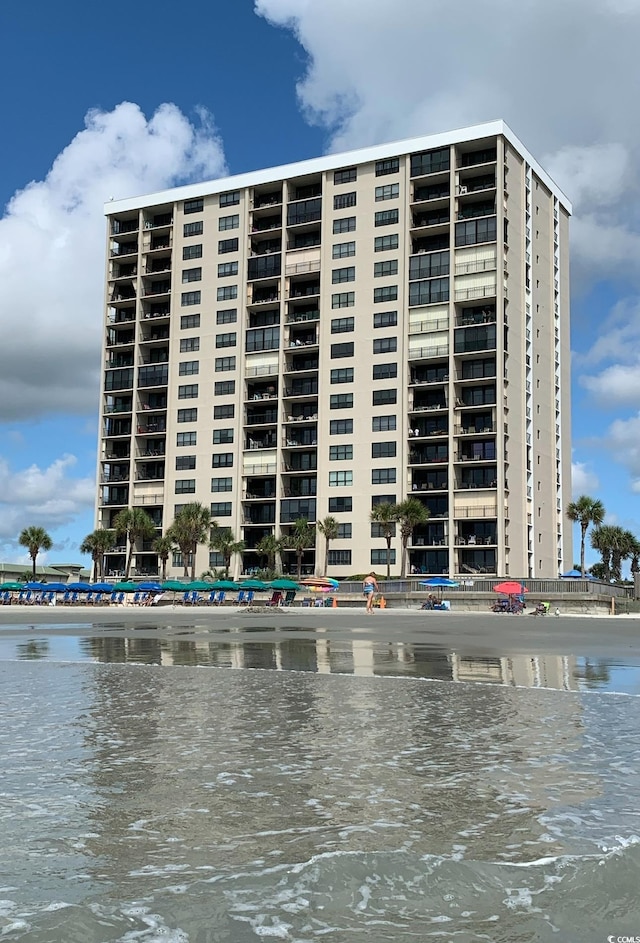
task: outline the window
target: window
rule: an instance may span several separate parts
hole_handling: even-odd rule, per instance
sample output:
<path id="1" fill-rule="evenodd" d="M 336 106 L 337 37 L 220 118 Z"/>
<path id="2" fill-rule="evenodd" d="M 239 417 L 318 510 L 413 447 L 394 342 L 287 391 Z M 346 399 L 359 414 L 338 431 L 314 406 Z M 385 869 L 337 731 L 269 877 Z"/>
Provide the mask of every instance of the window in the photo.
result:
<path id="1" fill-rule="evenodd" d="M 238 261 L 223 263 L 219 263 L 217 273 L 219 278 L 224 277 L 234 276 L 238 274 Z"/>
<path id="2" fill-rule="evenodd" d="M 352 554 L 351 550 L 331 550 L 330 548 L 327 558 L 327 566 L 351 566 Z"/>
<path id="3" fill-rule="evenodd" d="M 229 444 L 234 442 L 234 432 L 233 428 L 227 428 L 225 429 L 218 429 L 214 430 L 212 440 L 214 445 L 217 444 Z"/>
<path id="4" fill-rule="evenodd" d="M 355 266 L 350 266 L 332 270 L 332 284 L 336 284 L 353 281 L 355 280 Z"/>
<path id="5" fill-rule="evenodd" d="M 187 329 L 200 328 L 200 314 L 191 315 L 181 316 L 180 322 L 180 326 L 182 330 Z"/>
<path id="6" fill-rule="evenodd" d="M 387 311 L 383 312 L 374 313 L 373 318 L 373 324 L 374 328 L 383 328 L 397 325 L 397 311 Z"/>
<path id="7" fill-rule="evenodd" d="M 409 276 L 409 280 L 423 279 L 448 275 L 450 270 L 449 259 L 449 251 L 427 253 L 414 256 L 410 259 Z"/>
<path id="8" fill-rule="evenodd" d="M 179 363 L 179 375 L 182 376 L 196 375 L 199 374 L 199 361 L 187 361 Z"/>
<path id="9" fill-rule="evenodd" d="M 216 296 L 218 301 L 224 301 L 233 300 L 237 298 L 238 293 L 238 289 L 236 285 L 232 286 L 226 286 L 218 287 Z"/>
<path id="10" fill-rule="evenodd" d="M 210 511 L 212 518 L 228 517 L 232 517 L 232 502 L 213 502 L 211 504 Z"/>
<path id="11" fill-rule="evenodd" d="M 189 260 L 202 258 L 203 252 L 203 248 L 202 244 L 194 244 L 183 247 L 183 253 L 182 257 L 184 261 Z"/>
<path id="12" fill-rule="evenodd" d="M 378 202 L 386 200 L 398 198 L 399 196 L 399 184 L 397 183 L 381 186 L 375 188 L 375 201 Z"/>
<path id="13" fill-rule="evenodd" d="M 370 557 L 371 561 L 371 565 L 383 566 L 387 566 L 387 557 L 390 565 L 396 565 L 396 553 L 395 549 L 391 549 L 388 554 L 387 548 L 383 549 L 372 549 Z"/>
<path id="14" fill-rule="evenodd" d="M 224 558 L 223 554 L 213 551 L 209 551 L 209 569 L 224 568 Z"/>
<path id="15" fill-rule="evenodd" d="M 353 471 L 333 471 L 329 473 L 329 486 L 334 487 L 351 486 L 353 483 Z"/>
<path id="16" fill-rule="evenodd" d="M 371 481 L 372 485 L 394 483 L 396 482 L 396 468 L 382 468 L 380 469 L 373 469 L 371 475 Z"/>
<path id="17" fill-rule="evenodd" d="M 249 258 L 247 265 L 247 278 L 250 280 L 278 277 L 281 273 L 282 263 L 282 257 L 280 251 Z"/>
<path id="18" fill-rule="evenodd" d="M 191 292 L 183 292 L 181 295 L 181 306 L 188 306 L 197 305 L 201 303 L 201 291 L 193 291 Z M 199 320 L 198 325 L 199 327 Z"/>
<path id="19" fill-rule="evenodd" d="M 372 399 L 372 406 L 394 404 L 397 402 L 397 393 L 396 389 L 386 389 L 384 390 L 378 390 L 373 392 Z"/>
<path id="20" fill-rule="evenodd" d="M 409 289 L 409 306 L 449 301 L 449 278 L 435 278 L 427 281 L 420 281 L 410 282 Z"/>
<path id="21" fill-rule="evenodd" d="M 192 236 L 201 235 L 203 234 L 203 221 L 199 220 L 201 221 L 186 223 L 183 226 L 183 236 L 187 238 Z"/>
<path id="22" fill-rule="evenodd" d="M 352 512 L 352 497 L 339 497 L 337 498 L 329 498 L 328 505 L 328 510 L 330 514 Z"/>
<path id="23" fill-rule="evenodd" d="M 396 415 L 383 415 L 381 416 L 376 416 L 372 418 L 372 432 L 385 431 L 395 431 L 397 426 Z"/>
<path id="24" fill-rule="evenodd" d="M 354 356 L 354 345 L 353 341 L 348 343 L 332 344 L 330 353 L 331 359 L 335 359 Z"/>
<path id="25" fill-rule="evenodd" d="M 230 191 L 225 193 L 221 193 L 219 199 L 219 203 L 220 207 L 224 207 L 228 206 L 237 205 L 240 203 L 240 191 L 236 190 L 237 191 Z"/>
<path id="26" fill-rule="evenodd" d="M 197 268 L 184 269 L 182 272 L 182 282 L 187 283 L 201 281 L 202 279 L 202 267 L 195 267 Z"/>
<path id="27" fill-rule="evenodd" d="M 353 382 L 354 378 L 354 368 L 343 368 L 341 369 L 332 369 L 330 372 L 330 384 L 339 384 Z"/>
<path id="28" fill-rule="evenodd" d="M 223 324 L 236 323 L 237 319 L 237 309 L 223 309 L 216 312 L 216 324 L 221 325 Z"/>
<path id="29" fill-rule="evenodd" d="M 333 245 L 332 252 L 332 259 L 338 259 L 345 258 L 354 256 L 356 251 L 356 243 L 353 241 L 349 242 L 340 243 Z"/>
<path id="30" fill-rule="evenodd" d="M 371 458 L 385 458 L 396 457 L 397 451 L 397 447 L 396 442 L 390 441 L 372 443 L 371 452 Z"/>
<path id="31" fill-rule="evenodd" d="M 352 523 L 345 523 L 343 524 L 339 524 L 338 528 L 337 539 L 352 539 Z"/>
<path id="32" fill-rule="evenodd" d="M 211 479 L 211 492 L 231 492 L 233 489 L 233 479 L 230 477 L 215 477 Z"/>
<path id="33" fill-rule="evenodd" d="M 212 455 L 212 468 L 233 467 L 233 453 L 220 453 Z"/>
<path id="34" fill-rule="evenodd" d="M 183 210 L 185 215 L 202 212 L 204 207 L 204 198 L 196 198 L 188 201 L 184 201 Z"/>
<path id="35" fill-rule="evenodd" d="M 334 210 L 338 210 L 356 206 L 356 191 L 351 191 L 351 192 L 340 194 L 334 196 Z"/>
<path id="36" fill-rule="evenodd" d="M 195 484 L 195 479 L 177 479 L 175 482 L 175 494 L 194 494 L 196 489 Z"/>
<path id="37" fill-rule="evenodd" d="M 374 224 L 376 227 L 399 224 L 399 209 L 394 209 L 392 210 L 376 212 L 374 219 Z"/>
<path id="38" fill-rule="evenodd" d="M 284 500 L 281 503 L 280 517 L 281 523 L 294 523 L 298 518 L 303 517 L 308 521 L 314 521 L 316 517 L 316 502 L 314 498 L 308 498 L 304 499 Z"/>
<path id="39" fill-rule="evenodd" d="M 343 420 L 334 420 L 330 421 L 330 435 L 334 435 L 353 434 L 353 419 L 345 419 Z"/>
<path id="40" fill-rule="evenodd" d="M 397 300 L 398 296 L 398 286 L 386 286 L 384 287 L 374 289 L 374 303 L 382 303 Z"/>
<path id="41" fill-rule="evenodd" d="M 374 277 L 380 277 L 396 275 L 398 274 L 398 260 L 386 260 L 388 261 L 374 263 Z"/>
<path id="42" fill-rule="evenodd" d="M 455 245 L 460 246 L 476 244 L 496 241 L 497 234 L 496 221 L 496 216 L 474 220 L 469 220 L 462 222 L 457 222 L 455 226 Z"/>
<path id="43" fill-rule="evenodd" d="M 177 471 L 184 470 L 194 470 L 196 467 L 196 456 L 194 455 L 176 456 L 175 468 Z"/>
<path id="44" fill-rule="evenodd" d="M 191 338 L 184 338 L 180 339 L 180 352 L 194 352 L 199 351 L 200 347 L 200 337 L 193 337 Z"/>
<path id="45" fill-rule="evenodd" d="M 219 240 L 218 245 L 218 254 L 224 254 L 238 251 L 239 246 L 239 242 L 238 238 L 233 238 L 229 239 Z"/>
<path id="46" fill-rule="evenodd" d="M 334 184 L 337 185 L 355 182 L 357 179 L 357 168 L 355 167 L 345 169 L 334 172 Z"/>
<path id="47" fill-rule="evenodd" d="M 234 332 L 216 334 L 215 344 L 216 348 L 224 348 L 236 346 L 237 340 L 237 334 Z"/>
<path id="48" fill-rule="evenodd" d="M 342 293 L 331 294 L 332 309 L 354 306 L 355 304 L 355 292 L 346 292 Z"/>
<path id="49" fill-rule="evenodd" d="M 239 227 L 239 215 L 235 215 L 225 216 L 219 218 L 218 227 L 219 231 L 226 231 L 235 229 Z"/>
<path id="50" fill-rule="evenodd" d="M 375 176 L 381 176 L 399 172 L 399 158 L 395 158 L 385 159 L 377 161 L 375 165 Z"/>
<path id="51" fill-rule="evenodd" d="M 354 332 L 354 317 L 346 317 L 344 318 L 336 318 L 331 320 L 331 334 Z"/>
<path id="52" fill-rule="evenodd" d="M 186 385 L 178 385 L 178 399 L 183 400 L 183 399 L 196 398 L 198 397 L 198 384 L 190 384 Z"/>
<path id="53" fill-rule="evenodd" d="M 197 421 L 197 408 L 192 408 L 188 409 L 178 409 L 177 414 L 177 423 L 192 422 Z"/>
<path id="54" fill-rule="evenodd" d="M 247 352 L 266 350 L 279 349 L 280 330 L 278 326 L 249 330 L 246 334 L 246 348 Z"/>
<path id="55" fill-rule="evenodd" d="M 386 363 L 384 364 L 377 364 L 373 366 L 373 372 L 372 376 L 373 380 L 378 380 L 396 378 L 397 376 L 397 363 Z"/>
<path id="56" fill-rule="evenodd" d="M 450 164 L 450 160 L 449 147 L 437 150 L 424 152 L 412 155 L 410 160 L 411 176 L 420 176 L 432 173 L 449 170 Z"/>
<path id="57" fill-rule="evenodd" d="M 374 251 L 377 252 L 398 249 L 399 245 L 399 238 L 398 234 L 391 234 L 393 235 L 375 237 L 374 242 Z"/>
<path id="58" fill-rule="evenodd" d="M 191 446 L 195 446 L 197 443 L 197 434 L 194 430 L 194 432 L 183 432 L 177 433 L 176 444 L 177 447 Z"/>
<path id="59" fill-rule="evenodd" d="M 389 532 L 392 537 L 396 537 L 396 522 L 391 523 L 387 526 L 377 522 L 371 522 L 370 529 L 370 535 L 372 539 L 385 538 L 385 529 Z"/>
<path id="60" fill-rule="evenodd" d="M 329 457 L 330 461 L 353 460 L 353 445 L 336 445 L 334 446 L 330 446 L 329 453 Z"/>
<path id="61" fill-rule="evenodd" d="M 338 409 L 353 408 L 353 393 L 347 394 L 330 394 L 330 409 Z"/>
<path id="62" fill-rule="evenodd" d="M 214 383 L 214 396 L 235 395 L 235 379 L 230 381 L 222 381 Z"/>
<path id="63" fill-rule="evenodd" d="M 213 416 L 214 420 L 225 419 L 230 419 L 234 418 L 235 410 L 234 404 L 223 404 L 225 405 L 214 406 L 214 411 Z"/>
<path id="64" fill-rule="evenodd" d="M 231 356 L 229 357 L 225 357 L 215 358 L 214 368 L 216 372 L 222 372 L 236 370 L 236 356 Z"/>
<path id="65" fill-rule="evenodd" d="M 348 218 L 337 219 L 333 221 L 333 234 L 342 234 L 356 231 L 356 217 L 346 217 Z"/>
<path id="66" fill-rule="evenodd" d="M 397 351 L 397 337 L 386 337 L 384 338 L 380 338 L 373 341 L 373 353 L 375 354 L 395 352 Z"/>

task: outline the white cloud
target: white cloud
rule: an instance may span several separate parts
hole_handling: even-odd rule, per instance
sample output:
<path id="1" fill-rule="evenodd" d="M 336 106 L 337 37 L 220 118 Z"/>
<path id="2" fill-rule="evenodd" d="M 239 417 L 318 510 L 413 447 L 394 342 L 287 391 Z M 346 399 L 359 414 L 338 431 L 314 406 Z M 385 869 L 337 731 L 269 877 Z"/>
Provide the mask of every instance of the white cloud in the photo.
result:
<path id="1" fill-rule="evenodd" d="M 622 404 L 638 404 L 640 400 L 640 362 L 631 365 L 614 364 L 596 375 L 583 375 L 580 379 L 580 384 L 597 397 L 598 405 L 605 408 L 618 406 Z"/>
<path id="2" fill-rule="evenodd" d="M 609 428 L 604 444 L 610 451 L 614 459 L 627 468 L 631 478 L 631 488 L 633 492 L 640 493 L 640 412 L 637 415 L 628 419 L 620 419 L 613 422 Z"/>
<path id="3" fill-rule="evenodd" d="M 572 495 L 575 500 L 582 494 L 592 494 L 599 489 L 599 481 L 595 472 L 589 467 L 587 463 L 579 462 L 572 462 Z"/>
<path id="4" fill-rule="evenodd" d="M 92 111 L 86 116 L 85 127 L 58 156 L 44 181 L 32 182 L 13 196 L 0 220 L 0 321 L 2 328 L 0 375 L 0 421 L 59 412 L 88 413 L 97 409 L 99 357 L 103 317 L 105 227 L 102 204 L 109 200 L 157 190 L 191 179 L 206 179 L 224 172 L 224 153 L 206 112 L 199 112 L 197 124 L 190 123 L 174 104 L 162 104 L 148 121 L 137 105 L 124 102 L 110 112 Z"/>
<path id="5" fill-rule="evenodd" d="M 74 477 L 73 472 L 77 460 L 74 455 L 64 455 L 53 462 L 46 469 L 35 465 L 14 471 L 5 459 L 0 458 L 0 545 L 19 554 L 17 540 L 22 528 L 30 526 L 40 526 L 49 532 L 67 525 L 81 514 L 93 507 L 95 496 L 95 483 L 93 477 Z"/>

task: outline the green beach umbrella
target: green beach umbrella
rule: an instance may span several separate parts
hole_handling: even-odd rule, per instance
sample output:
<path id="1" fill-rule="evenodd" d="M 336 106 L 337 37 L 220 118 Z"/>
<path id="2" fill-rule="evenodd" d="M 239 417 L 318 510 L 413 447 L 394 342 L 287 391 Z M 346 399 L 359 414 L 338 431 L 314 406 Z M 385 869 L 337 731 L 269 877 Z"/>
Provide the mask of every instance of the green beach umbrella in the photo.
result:
<path id="1" fill-rule="evenodd" d="M 265 591 L 271 588 L 270 587 L 269 584 L 263 581 L 255 579 L 250 579 L 243 581 L 239 585 L 239 589 L 244 590 Z"/>
<path id="2" fill-rule="evenodd" d="M 19 582 L 14 581 L 11 581 L 0 584 L 0 591 L 19 591 L 23 589 L 24 584 Z"/>
<path id="3" fill-rule="evenodd" d="M 217 580 L 210 584 L 210 588 L 213 590 L 232 591 L 238 590 L 240 588 L 239 584 L 233 581 L 227 580 Z"/>
<path id="4" fill-rule="evenodd" d="M 269 587 L 275 590 L 292 590 L 301 591 L 305 588 L 295 581 L 285 578 L 270 580 Z"/>
<path id="5" fill-rule="evenodd" d="M 168 580 L 161 583 L 162 590 L 167 591 L 177 592 L 186 591 L 188 587 L 189 583 L 176 580 Z"/>
<path id="6" fill-rule="evenodd" d="M 124 592 L 135 592 L 139 590 L 138 584 L 131 581 L 121 581 L 113 585 L 113 591 Z"/>
<path id="7" fill-rule="evenodd" d="M 183 587 L 187 591 L 208 591 L 213 589 L 218 588 L 215 582 L 211 582 L 199 580 L 195 580 L 188 583 Z"/>

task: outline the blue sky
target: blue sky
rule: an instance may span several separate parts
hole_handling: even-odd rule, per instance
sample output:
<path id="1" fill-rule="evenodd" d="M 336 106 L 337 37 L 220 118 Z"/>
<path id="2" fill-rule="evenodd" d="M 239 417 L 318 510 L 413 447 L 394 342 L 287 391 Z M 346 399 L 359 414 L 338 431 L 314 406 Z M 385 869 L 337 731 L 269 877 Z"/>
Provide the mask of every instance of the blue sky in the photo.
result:
<path id="1" fill-rule="evenodd" d="M 609 522 L 622 524 L 640 537 L 640 413 L 638 282 L 640 271 L 640 218 L 637 211 L 640 152 L 633 94 L 639 83 L 640 0 L 537 0 L 535 6 L 492 0 L 489 9 L 467 2 L 446 8 L 430 0 L 210 0 L 179 8 L 168 0 L 96 7 L 70 0 L 54 5 L 28 0 L 21 5 L 0 4 L 3 141 L 0 159 L 0 315 L 3 339 L 0 357 L 0 562 L 25 560 L 15 540 L 22 526 L 45 525 L 55 540 L 49 561 L 78 560 L 78 543 L 92 530 L 103 280 L 104 201 L 195 180 L 308 158 L 323 153 L 504 118 L 572 199 L 572 304 L 574 494 L 588 493 L 604 501 Z M 501 17 L 509 28 L 494 28 Z"/>

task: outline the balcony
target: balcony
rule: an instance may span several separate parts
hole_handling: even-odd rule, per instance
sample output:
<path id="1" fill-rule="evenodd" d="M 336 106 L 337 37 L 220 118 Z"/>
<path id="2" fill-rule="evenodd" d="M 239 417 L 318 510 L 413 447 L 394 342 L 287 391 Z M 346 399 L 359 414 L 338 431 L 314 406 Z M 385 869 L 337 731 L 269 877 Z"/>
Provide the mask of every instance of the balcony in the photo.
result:
<path id="1" fill-rule="evenodd" d="M 497 488 L 496 468 L 492 469 L 480 469 L 472 476 L 463 473 L 463 475 L 455 487 L 459 490 L 488 489 Z"/>
<path id="2" fill-rule="evenodd" d="M 283 462 L 281 470 L 284 475 L 305 475 L 311 472 L 317 471 L 317 456 L 315 452 L 311 453 L 296 453 L 292 453 L 287 462 Z"/>
<path id="3" fill-rule="evenodd" d="M 112 220 L 111 229 L 111 234 L 115 236 L 135 232 L 139 229 L 138 216 L 132 219 L 120 220 L 116 219 Z"/>
<path id="4" fill-rule="evenodd" d="M 493 148 L 484 148 L 469 152 L 459 154 L 458 158 L 457 167 L 462 168 L 469 167 L 487 163 L 495 163 L 497 159 L 497 150 L 494 146 Z"/>
<path id="5" fill-rule="evenodd" d="M 449 344 L 439 345 L 410 346 L 408 356 L 408 360 L 424 360 L 438 358 L 447 358 L 449 354 Z"/>
<path id="6" fill-rule="evenodd" d="M 310 371 L 317 371 L 319 367 L 319 357 L 308 357 L 300 356 L 298 357 L 285 358 L 284 372 L 286 373 Z"/>
<path id="7" fill-rule="evenodd" d="M 470 274 L 477 274 L 496 270 L 497 266 L 497 257 L 493 256 L 489 258 L 471 260 L 464 262 L 456 262 L 455 267 L 455 275 L 460 276 Z"/>
<path id="8" fill-rule="evenodd" d="M 443 417 L 439 420 L 421 421 L 415 421 L 414 427 L 408 429 L 408 438 L 413 439 L 428 438 L 448 435 L 447 417 Z"/>
<path id="9" fill-rule="evenodd" d="M 100 481 L 102 484 L 111 483 L 117 483 L 128 482 L 130 475 L 130 471 L 128 465 L 126 466 L 115 466 L 109 470 L 103 470 Z"/>
<path id="10" fill-rule="evenodd" d="M 312 407 L 307 410 L 298 411 L 291 414 L 286 415 L 283 420 L 286 423 L 295 423 L 316 422 L 318 417 L 317 410 Z"/>
<path id="11" fill-rule="evenodd" d="M 496 188 L 496 177 L 495 173 L 483 175 L 471 174 L 460 175 L 460 183 L 456 188 L 456 195 L 463 196 L 467 194 L 477 193 Z"/>
<path id="12" fill-rule="evenodd" d="M 496 212 L 496 208 L 495 199 L 490 201 L 468 202 L 462 203 L 456 217 L 458 221 L 473 219 L 488 216 L 493 216 Z"/>
<path id="13" fill-rule="evenodd" d="M 245 450 L 260 450 L 275 449 L 277 444 L 275 433 L 271 433 L 271 434 L 259 436 L 257 435 L 247 436 L 245 443 Z"/>
<path id="14" fill-rule="evenodd" d="M 144 230 L 156 229 L 171 226 L 173 223 L 173 218 L 171 213 L 164 213 L 160 214 L 156 214 L 149 218 L 145 219 L 144 224 Z"/>
<path id="15" fill-rule="evenodd" d="M 294 347 L 295 348 L 317 346 L 319 342 L 318 336 L 315 331 L 311 332 L 307 331 L 299 331 L 290 330 L 289 343 L 290 348 Z"/>
<path id="16" fill-rule="evenodd" d="M 454 283 L 454 301 L 461 302 L 483 298 L 496 297 L 497 291 L 497 283 L 494 282 L 488 285 L 466 288 L 456 288 Z"/>
<path id="17" fill-rule="evenodd" d="M 126 420 L 120 419 L 115 420 L 111 419 L 107 419 L 104 425 L 104 435 L 108 438 L 129 436 L 131 435 L 132 427 L 131 420 L 127 419 Z"/>
<path id="18" fill-rule="evenodd" d="M 434 475 L 427 476 L 416 474 L 412 483 L 412 492 L 441 491 L 446 491 L 448 487 L 448 482 L 446 474 L 442 476 Z"/>
<path id="19" fill-rule="evenodd" d="M 409 457 L 409 464 L 412 466 L 416 465 L 435 464 L 441 464 L 448 463 L 449 458 L 447 448 L 430 449 L 428 448 L 421 450 L 410 450 Z"/>
<path id="20" fill-rule="evenodd" d="M 137 451 L 136 458 L 142 461 L 149 459 L 153 459 L 164 456 L 166 444 L 164 439 L 149 439 L 151 440 L 141 442 L 138 450 Z"/>
<path id="21" fill-rule="evenodd" d="M 163 280 L 152 282 L 149 284 L 145 283 L 143 290 L 143 295 L 146 297 L 167 294 L 171 293 L 171 279 Z"/>
<path id="22" fill-rule="evenodd" d="M 458 354 L 465 353 L 469 353 L 486 350 L 496 350 L 496 325 L 474 327 L 456 328 L 454 338 L 454 353 Z"/>
<path id="23" fill-rule="evenodd" d="M 315 447 L 317 444 L 317 433 L 315 429 L 303 430 L 295 434 L 288 431 L 283 440 L 283 448 L 289 449 L 294 448 Z"/>
<path id="24" fill-rule="evenodd" d="M 132 346 L 135 342 L 135 332 L 130 330 L 116 331 L 112 329 L 107 332 L 106 347 L 123 346 Z"/>
<path id="25" fill-rule="evenodd" d="M 493 323 L 496 323 L 496 308 L 494 304 L 484 306 L 468 308 L 461 310 L 458 314 L 456 321 L 456 326 L 470 326 Z"/>
<path id="26" fill-rule="evenodd" d="M 143 331 L 141 339 L 141 343 L 153 343 L 159 341 L 168 340 L 170 335 L 169 328 L 167 327 L 158 327 L 154 329 Z"/>
<path id="27" fill-rule="evenodd" d="M 131 323 L 135 321 L 135 307 L 124 309 L 109 308 L 107 316 L 107 325 L 118 325 Z"/>
<path id="28" fill-rule="evenodd" d="M 278 230 L 282 228 L 282 213 L 277 213 L 279 214 L 258 217 L 253 219 L 251 229 L 251 233 L 258 233 Z"/>
<path id="29" fill-rule="evenodd" d="M 252 305 L 270 303 L 277 303 L 280 299 L 280 293 L 277 287 L 271 286 L 268 288 L 254 288 L 249 297 L 248 304 Z"/>
<path id="30" fill-rule="evenodd" d="M 273 409 L 271 410 L 251 412 L 247 412 L 246 425 L 268 425 L 277 423 L 277 409 Z"/>
<path id="31" fill-rule="evenodd" d="M 316 397 L 318 394 L 318 383 L 315 381 L 299 382 L 293 382 L 290 387 L 285 387 L 284 394 L 285 398 L 306 397 Z"/>
<path id="32" fill-rule="evenodd" d="M 275 462 L 257 462 L 250 465 L 246 463 L 243 467 L 243 474 L 247 476 L 264 476 L 269 477 L 275 475 L 277 470 L 277 466 Z"/>
<path id="33" fill-rule="evenodd" d="M 137 425 L 137 435 L 147 435 L 166 434 L 166 420 L 163 416 L 156 419 L 150 419 L 146 422 L 142 421 Z"/>
<path id="34" fill-rule="evenodd" d="M 450 194 L 450 190 L 448 181 L 442 181 L 431 185 L 415 186 L 413 198 L 413 202 L 423 202 L 441 199 L 448 198 Z"/>
<path id="35" fill-rule="evenodd" d="M 104 414 L 109 415 L 113 414 L 132 413 L 132 398 L 128 398 L 123 400 L 105 404 L 104 409 Z"/>
<path id="36" fill-rule="evenodd" d="M 412 225 L 411 229 L 418 229 L 441 225 L 449 225 L 450 219 L 450 213 L 448 207 L 445 209 L 436 209 L 430 212 L 413 214 Z"/>
<path id="37" fill-rule="evenodd" d="M 413 413 L 420 412 L 431 412 L 447 410 L 447 405 L 444 398 L 435 398 L 431 395 L 420 395 L 414 391 L 413 403 L 409 411 Z"/>
<path id="38" fill-rule="evenodd" d="M 311 297 L 320 294 L 320 281 L 315 281 L 301 282 L 292 282 L 287 296 L 291 299 Z"/>
<path id="39" fill-rule="evenodd" d="M 287 314 L 286 323 L 300 323 L 317 320 L 320 316 L 320 311 L 316 306 L 309 308 L 292 308 Z"/>
<path id="40" fill-rule="evenodd" d="M 276 206 L 282 203 L 282 190 L 255 194 L 251 207 L 255 210 Z"/>
<path id="41" fill-rule="evenodd" d="M 145 305 L 143 312 L 143 319 L 150 320 L 165 318 L 169 317 L 170 313 L 170 307 L 168 303 L 161 304 L 153 304 L 149 306 Z"/>
<path id="42" fill-rule="evenodd" d="M 455 542 L 457 547 L 458 546 L 497 545 L 497 538 L 495 533 L 491 535 L 485 535 L 480 533 L 468 532 L 464 532 L 457 536 Z"/>
<path id="43" fill-rule="evenodd" d="M 448 382 L 449 377 L 448 368 L 435 368 L 417 369 L 412 371 L 410 379 L 410 385 L 441 384 Z"/>
<path id="44" fill-rule="evenodd" d="M 135 300 L 136 296 L 135 286 L 126 284 L 119 284 L 113 287 L 110 296 L 110 303 L 116 304 Z"/>

